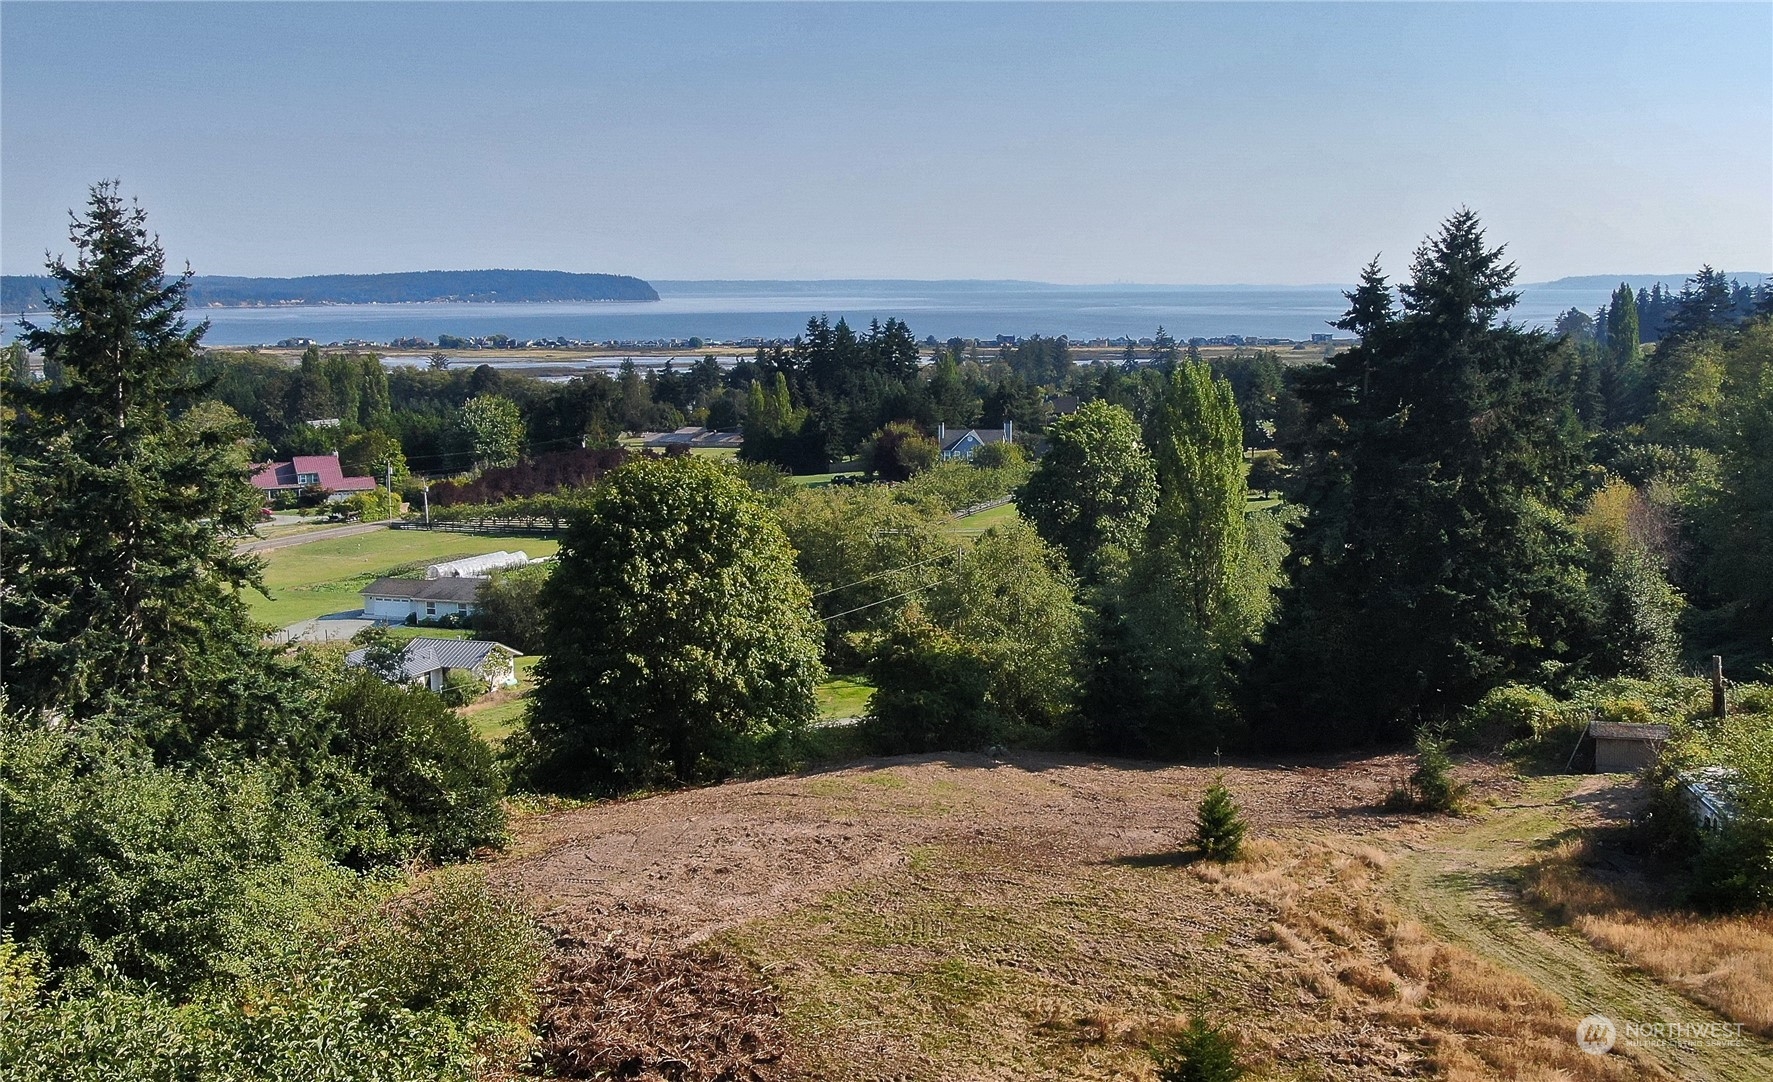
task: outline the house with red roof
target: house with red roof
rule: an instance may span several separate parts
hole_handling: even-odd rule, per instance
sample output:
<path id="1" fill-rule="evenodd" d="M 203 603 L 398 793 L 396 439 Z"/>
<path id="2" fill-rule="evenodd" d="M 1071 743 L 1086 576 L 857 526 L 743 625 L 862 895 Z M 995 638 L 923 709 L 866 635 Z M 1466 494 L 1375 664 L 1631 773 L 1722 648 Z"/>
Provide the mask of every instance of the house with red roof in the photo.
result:
<path id="1" fill-rule="evenodd" d="M 250 483 L 268 495 L 283 493 L 293 495 L 314 486 L 335 496 L 374 489 L 378 486 L 373 478 L 365 476 L 345 476 L 336 455 L 296 456 L 289 460 L 269 462 L 256 466 Z"/>

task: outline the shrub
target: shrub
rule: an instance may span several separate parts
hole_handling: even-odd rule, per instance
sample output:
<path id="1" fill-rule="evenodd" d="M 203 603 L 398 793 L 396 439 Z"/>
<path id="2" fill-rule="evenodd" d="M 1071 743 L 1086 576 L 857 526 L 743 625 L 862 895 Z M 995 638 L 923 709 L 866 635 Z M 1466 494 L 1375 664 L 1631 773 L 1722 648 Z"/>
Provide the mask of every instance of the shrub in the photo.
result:
<path id="1" fill-rule="evenodd" d="M 455 708 L 466 706 L 485 695 L 489 689 L 488 684 L 470 671 L 463 669 L 452 669 L 447 671 L 440 695 L 446 705 Z"/>
<path id="2" fill-rule="evenodd" d="M 967 461 L 973 469 L 995 470 L 1010 467 L 1023 467 L 1029 462 L 1027 453 L 1018 445 L 1012 442 L 1000 442 L 979 446 Z"/>
<path id="3" fill-rule="evenodd" d="M 1713 726 L 1681 730 L 1650 778 L 1658 790 L 1657 815 L 1666 841 L 1691 857 L 1693 900 L 1705 906 L 1723 909 L 1747 909 L 1773 905 L 1773 716 L 1756 713 L 1736 714 Z M 1714 786 L 1727 800 L 1730 812 L 1714 830 L 1700 830 L 1687 810 L 1682 781 L 1705 769 L 1712 773 Z"/>
<path id="4" fill-rule="evenodd" d="M 58 971 L 109 970 L 124 978 L 153 982 L 177 993 L 215 975 L 216 961 L 238 926 L 253 923 L 252 900 L 240 890 L 245 880 L 323 846 L 308 810 L 292 797 L 279 795 L 280 783 L 267 773 L 236 766 L 186 772 L 127 757 L 127 750 L 84 744 L 64 733 L 13 730 L 0 735 L 0 803 L 5 820 L 5 913 L 10 935 Z"/>
<path id="5" fill-rule="evenodd" d="M 1394 790 L 1387 803 L 1393 807 L 1448 814 L 1457 813 L 1462 803 L 1467 788 L 1452 775 L 1451 741 L 1437 736 L 1426 728 L 1418 730 L 1415 742 L 1417 766 L 1405 783 Z"/>
<path id="6" fill-rule="evenodd" d="M 887 481 L 905 481 L 935 465 L 940 456 L 940 449 L 935 440 L 924 434 L 919 427 L 909 421 L 893 421 L 876 431 L 864 448 L 862 456 L 869 473 Z"/>
<path id="7" fill-rule="evenodd" d="M 408 1009 L 440 1012 L 469 1027 L 492 1023 L 520 1027 L 532 1017 L 535 1006 L 533 982 L 542 961 L 544 942 L 539 930 L 512 893 L 490 887 L 481 868 L 459 867 L 433 873 L 414 894 L 397 901 L 356 932 L 349 952 L 353 982 L 363 987 L 384 989 Z"/>
<path id="8" fill-rule="evenodd" d="M 1215 780 L 1197 806 L 1194 845 L 1205 859 L 1223 862 L 1234 859 L 1239 854 L 1247 829 L 1239 808 L 1220 778 Z"/>
<path id="9" fill-rule="evenodd" d="M 899 754 L 946 750 L 970 750 L 988 743 L 994 731 L 986 702 L 992 679 L 985 658 L 968 642 L 928 622 L 915 607 L 889 632 L 867 668 L 876 689 L 860 729 L 878 754 Z"/>
<path id="10" fill-rule="evenodd" d="M 1232 1037 L 1221 1028 L 1197 1016 L 1184 1029 L 1158 1056 L 1157 1074 L 1161 1082 L 1236 1082 L 1243 1077 L 1244 1070 L 1236 1055 L 1236 1046 Z"/>
<path id="11" fill-rule="evenodd" d="M 494 575 L 477 593 L 477 612 L 474 622 L 477 639 L 499 642 L 525 654 L 541 653 L 546 641 L 540 596 L 551 571 L 550 565 L 540 564 L 509 570 Z"/>
<path id="12" fill-rule="evenodd" d="M 392 832 L 410 850 L 440 861 L 464 858 L 478 848 L 503 843 L 506 822 L 502 806 L 503 780 L 495 764 L 492 749 L 474 733 L 469 723 L 429 692 L 389 685 L 365 672 L 337 688 L 327 704 L 339 718 L 332 749 L 369 780 Z"/>
<path id="13" fill-rule="evenodd" d="M 1570 728 L 1565 722 L 1556 700 L 1547 691 L 1526 685 L 1510 684 L 1492 690 L 1462 714 L 1457 732 L 1459 743 L 1487 751 L 1496 751 L 1516 743 L 1524 750 L 1528 745 L 1548 740 Z"/>

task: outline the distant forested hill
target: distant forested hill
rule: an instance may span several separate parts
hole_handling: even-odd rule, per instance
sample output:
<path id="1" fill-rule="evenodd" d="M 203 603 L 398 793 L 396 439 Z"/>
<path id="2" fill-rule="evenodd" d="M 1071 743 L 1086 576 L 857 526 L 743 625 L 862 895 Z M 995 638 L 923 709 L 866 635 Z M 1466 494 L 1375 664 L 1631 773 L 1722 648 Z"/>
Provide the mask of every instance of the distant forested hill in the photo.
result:
<path id="1" fill-rule="evenodd" d="M 429 301 L 488 302 L 593 301 L 657 301 L 659 295 L 647 282 L 630 276 L 527 270 L 482 270 L 478 271 L 432 271 L 355 275 L 330 275 L 289 278 L 260 278 L 229 276 L 198 276 L 192 279 L 189 301 L 193 308 L 311 304 L 403 303 Z M 7 276 L 0 280 L 0 309 L 10 313 L 42 308 L 42 292 L 53 284 L 46 276 Z"/>

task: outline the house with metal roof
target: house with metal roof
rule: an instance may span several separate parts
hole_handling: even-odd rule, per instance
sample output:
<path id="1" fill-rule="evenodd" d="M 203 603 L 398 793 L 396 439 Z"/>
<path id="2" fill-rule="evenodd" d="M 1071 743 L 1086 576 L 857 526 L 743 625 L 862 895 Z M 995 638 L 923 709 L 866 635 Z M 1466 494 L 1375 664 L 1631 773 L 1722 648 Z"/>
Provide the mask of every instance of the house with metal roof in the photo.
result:
<path id="1" fill-rule="evenodd" d="M 1006 419 L 1003 423 L 1001 430 L 989 428 L 981 429 L 970 428 L 958 429 L 951 435 L 945 424 L 938 424 L 937 441 L 940 447 L 940 455 L 943 460 L 969 460 L 973 453 L 986 444 L 1013 442 L 1013 422 Z"/>
<path id="2" fill-rule="evenodd" d="M 338 496 L 361 491 L 372 491 L 378 486 L 374 478 L 344 475 L 338 459 L 335 455 L 296 456 L 289 460 L 264 463 L 255 467 L 250 483 L 265 493 L 297 493 L 306 488 L 317 488 Z"/>
<path id="3" fill-rule="evenodd" d="M 518 652 L 499 643 L 425 637 L 415 637 L 404 645 L 399 656 L 398 682 L 423 685 L 433 692 L 442 692 L 451 670 L 468 671 L 490 687 L 513 686 L 517 683 L 514 660 Z M 365 648 L 352 651 L 346 655 L 346 665 L 355 667 L 364 666 L 369 650 Z M 384 677 L 397 675 L 383 672 Z"/>
<path id="4" fill-rule="evenodd" d="M 362 590 L 364 617 L 382 622 L 401 623 L 411 617 L 419 621 L 437 620 L 452 616 L 464 619 L 476 612 L 479 589 L 491 580 L 487 577 L 469 576 L 446 576 L 426 579 L 391 578 L 378 579 Z"/>

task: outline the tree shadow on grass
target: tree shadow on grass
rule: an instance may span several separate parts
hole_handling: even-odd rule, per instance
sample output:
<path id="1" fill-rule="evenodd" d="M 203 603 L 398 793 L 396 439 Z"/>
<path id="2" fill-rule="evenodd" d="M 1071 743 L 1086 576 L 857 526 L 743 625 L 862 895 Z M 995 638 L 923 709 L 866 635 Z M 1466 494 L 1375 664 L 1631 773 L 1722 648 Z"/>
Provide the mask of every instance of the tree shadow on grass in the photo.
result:
<path id="1" fill-rule="evenodd" d="M 1109 859 L 1105 863 L 1123 867 L 1142 868 L 1167 868 L 1186 867 L 1203 861 L 1207 858 L 1197 850 L 1189 849 L 1120 856 Z"/>

